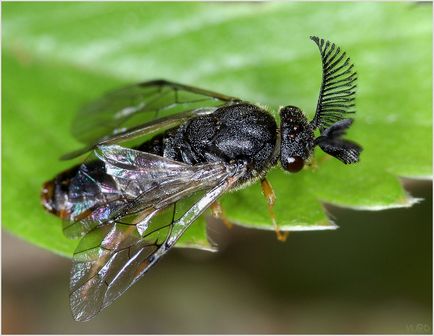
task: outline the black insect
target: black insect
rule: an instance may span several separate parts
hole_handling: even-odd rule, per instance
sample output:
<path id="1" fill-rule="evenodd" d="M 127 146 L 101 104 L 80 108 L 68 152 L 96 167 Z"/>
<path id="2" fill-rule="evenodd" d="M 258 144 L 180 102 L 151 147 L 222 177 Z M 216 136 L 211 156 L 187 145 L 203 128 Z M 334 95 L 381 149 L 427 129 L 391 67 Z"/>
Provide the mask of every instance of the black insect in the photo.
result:
<path id="1" fill-rule="evenodd" d="M 323 76 L 316 112 L 310 123 L 300 109 L 294 106 L 280 108 L 280 128 L 270 113 L 257 105 L 232 97 L 201 89 L 162 80 L 151 81 L 114 91 L 84 108 L 79 114 L 73 128 L 73 135 L 87 146 L 62 158 L 70 159 L 91 151 L 85 162 L 61 173 L 43 185 L 42 202 L 46 209 L 64 220 L 64 233 L 72 238 L 82 237 L 74 254 L 70 285 L 70 302 L 74 319 L 82 321 L 88 320 L 110 304 L 132 285 L 173 246 L 189 226 L 210 206 L 216 216 L 223 217 L 218 198 L 229 190 L 243 187 L 254 181 L 260 180 L 279 239 L 285 239 L 285 234 L 280 232 L 273 216 L 274 193 L 265 177 L 268 170 L 279 162 L 285 171 L 299 172 L 311 157 L 316 146 L 345 163 L 357 163 L 362 147 L 342 137 L 353 122 L 346 116 L 354 112 L 356 74 L 348 57 L 335 44 L 316 37 L 310 37 L 318 46 L 321 53 Z"/>

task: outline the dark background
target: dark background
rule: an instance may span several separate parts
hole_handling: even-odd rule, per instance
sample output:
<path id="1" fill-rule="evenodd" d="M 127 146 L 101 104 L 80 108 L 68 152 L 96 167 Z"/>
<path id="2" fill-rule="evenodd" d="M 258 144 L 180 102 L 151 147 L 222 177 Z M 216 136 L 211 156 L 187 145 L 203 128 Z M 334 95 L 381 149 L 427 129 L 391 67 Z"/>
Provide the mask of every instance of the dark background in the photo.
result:
<path id="1" fill-rule="evenodd" d="M 222 250 L 217 253 L 178 249 L 171 252 L 136 285 L 111 306 L 89 323 L 74 322 L 70 314 L 67 295 L 70 261 L 25 243 L 4 232 L 2 238 L 2 333 L 432 333 L 432 186 L 430 182 L 408 180 L 405 184 L 411 195 L 425 199 L 411 208 L 369 212 L 328 207 L 340 227 L 338 231 L 300 232 L 291 234 L 286 244 L 277 241 L 273 233 L 235 227 L 229 231 L 220 223 L 212 223 L 210 231 Z"/>

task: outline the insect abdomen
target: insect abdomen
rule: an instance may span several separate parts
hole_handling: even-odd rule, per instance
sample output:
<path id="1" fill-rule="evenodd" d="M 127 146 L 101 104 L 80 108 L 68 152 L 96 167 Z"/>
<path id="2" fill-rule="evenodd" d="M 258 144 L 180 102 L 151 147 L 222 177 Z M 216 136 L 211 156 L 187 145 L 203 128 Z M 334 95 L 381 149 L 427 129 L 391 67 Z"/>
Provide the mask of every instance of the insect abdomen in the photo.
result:
<path id="1" fill-rule="evenodd" d="M 71 180 L 75 177 L 78 171 L 80 166 L 77 165 L 59 174 L 53 179 L 44 183 L 41 193 L 41 201 L 44 208 L 49 212 L 53 214 L 62 218 L 67 218 L 66 208 Z"/>
<path id="2" fill-rule="evenodd" d="M 41 200 L 42 204 L 47 211 L 65 220 L 78 220 L 87 213 L 84 209 L 94 210 L 108 201 L 111 195 L 116 194 L 117 186 L 111 175 L 108 175 L 105 170 L 104 162 L 98 160 L 94 160 L 77 165 L 59 174 L 53 179 L 44 183 L 41 193 Z M 77 208 L 73 208 L 72 204 L 83 204 Z"/>

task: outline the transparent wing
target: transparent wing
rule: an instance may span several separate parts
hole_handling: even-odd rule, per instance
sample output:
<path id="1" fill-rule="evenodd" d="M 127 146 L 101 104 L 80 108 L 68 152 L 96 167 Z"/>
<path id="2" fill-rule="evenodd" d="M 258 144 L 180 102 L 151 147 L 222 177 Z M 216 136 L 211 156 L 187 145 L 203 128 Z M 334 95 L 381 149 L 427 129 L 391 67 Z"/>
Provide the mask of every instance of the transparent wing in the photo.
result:
<path id="1" fill-rule="evenodd" d="M 322 70 L 323 74 L 321 87 L 317 105 L 316 113 L 311 123 L 315 129 L 319 127 L 321 131 L 335 123 L 346 118 L 348 114 L 354 113 L 357 73 L 353 70 L 354 66 L 351 61 L 341 49 L 332 42 L 313 36 L 309 37 L 317 44 L 320 51 L 322 62 Z"/>
<path id="2" fill-rule="evenodd" d="M 192 166 L 156 155 L 115 145 L 108 146 L 99 146 L 94 152 L 80 167 L 76 175 L 71 182 L 68 197 L 68 206 L 63 216 L 64 220 L 64 233 L 67 237 L 74 238 L 80 237 L 95 228 L 122 217 L 129 213 L 158 210 L 196 191 L 211 185 L 227 176 L 229 167 L 221 163 L 212 163 Z"/>
<path id="3" fill-rule="evenodd" d="M 75 239 L 81 237 L 94 228 L 107 222 L 114 214 L 125 206 L 134 199 L 134 195 L 123 192 L 118 186 L 116 180 L 111 176 L 106 173 L 104 162 L 98 159 L 94 150 L 80 166 L 75 176 L 71 179 L 64 211 L 60 213 L 63 220 L 63 232 L 68 238 Z"/>
<path id="4" fill-rule="evenodd" d="M 175 193 L 168 190 L 168 196 L 160 196 L 159 203 L 150 204 L 139 207 L 133 206 L 134 211 L 127 211 L 124 215 L 113 220 L 109 224 L 97 227 L 92 230 L 83 237 L 75 251 L 70 286 L 70 302 L 74 319 L 82 321 L 89 320 L 101 310 L 109 305 L 132 285 L 172 247 L 193 221 L 199 217 L 218 197 L 231 188 L 244 173 L 244 167 L 233 166 L 226 169 L 226 174 L 218 179 L 214 178 L 205 178 L 208 182 L 192 189 L 190 183 L 178 183 L 184 187 Z M 119 169 L 125 162 L 120 162 L 116 165 Z M 183 193 L 185 189 L 191 189 L 188 194 Z M 146 203 L 146 197 L 142 200 Z"/>
<path id="5" fill-rule="evenodd" d="M 148 128 L 140 133 L 152 131 L 155 127 L 170 127 L 175 126 L 187 118 L 191 117 L 190 112 L 198 110 L 207 110 L 240 101 L 238 98 L 228 96 L 215 92 L 163 80 L 155 80 L 122 88 L 111 92 L 99 99 L 85 106 L 78 113 L 72 125 L 72 134 L 81 142 L 87 145 L 88 150 L 98 143 L 114 143 L 125 138 L 129 138 L 139 132 L 144 125 Z M 85 149 L 64 156 L 64 158 L 70 158 L 81 155 Z M 163 119 L 156 123 L 150 123 L 158 119 Z M 182 115 L 176 117 L 177 113 Z"/>
<path id="6" fill-rule="evenodd" d="M 201 108 L 191 111 L 184 111 L 172 116 L 164 117 L 130 128 L 115 134 L 109 135 L 99 139 L 95 142 L 85 146 L 77 150 L 68 153 L 62 156 L 60 160 L 68 160 L 82 155 L 97 147 L 99 145 L 104 145 L 119 143 L 135 139 L 139 137 L 146 136 L 158 131 L 163 131 L 166 129 L 178 126 L 182 123 L 193 117 L 213 113 L 217 108 L 207 107 L 209 108 Z"/>

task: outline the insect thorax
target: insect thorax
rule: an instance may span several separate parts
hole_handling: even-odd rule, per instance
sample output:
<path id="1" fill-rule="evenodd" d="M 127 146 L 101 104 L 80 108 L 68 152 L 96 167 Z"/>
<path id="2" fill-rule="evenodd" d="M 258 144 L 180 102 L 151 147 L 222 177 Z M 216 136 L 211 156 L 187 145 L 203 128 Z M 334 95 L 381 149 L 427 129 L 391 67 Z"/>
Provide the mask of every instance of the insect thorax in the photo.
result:
<path id="1" fill-rule="evenodd" d="M 222 107 L 211 114 L 194 118 L 179 126 L 153 138 L 142 145 L 138 149 L 190 164 L 194 165 L 202 163 L 223 161 L 228 163 L 238 160 L 247 162 L 247 169 L 246 176 L 241 179 L 240 185 L 265 174 L 270 167 L 276 163 L 274 156 L 277 138 L 277 125 L 272 115 L 257 106 L 246 103 L 241 103 Z"/>

